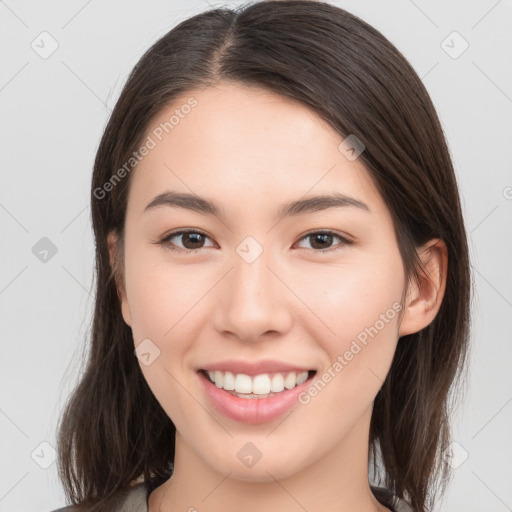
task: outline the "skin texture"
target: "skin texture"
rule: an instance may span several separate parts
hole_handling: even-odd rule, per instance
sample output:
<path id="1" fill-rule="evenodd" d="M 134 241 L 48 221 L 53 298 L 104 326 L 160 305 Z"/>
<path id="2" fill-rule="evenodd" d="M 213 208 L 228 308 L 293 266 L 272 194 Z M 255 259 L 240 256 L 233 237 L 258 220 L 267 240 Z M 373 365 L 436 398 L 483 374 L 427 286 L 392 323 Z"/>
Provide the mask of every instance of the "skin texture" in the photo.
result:
<path id="1" fill-rule="evenodd" d="M 316 369 L 320 377 L 366 327 L 373 326 L 401 297 L 407 283 L 389 211 L 360 160 L 350 161 L 337 149 L 343 138 L 308 107 L 272 93 L 237 84 L 223 83 L 185 94 L 158 114 L 147 134 L 193 96 L 198 103 L 135 168 L 129 195 L 125 228 L 124 281 L 119 288 L 123 317 L 132 330 L 135 346 L 148 337 L 160 350 L 160 355 L 149 367 L 139 363 L 148 384 L 177 429 L 174 476 L 150 495 L 149 512 L 197 509 L 212 512 L 227 510 L 299 512 L 387 510 L 372 496 L 368 481 L 368 437 L 373 401 L 390 367 L 399 336 L 419 331 L 434 319 L 444 294 L 447 259 L 445 243 L 432 239 L 431 250 L 420 252 L 429 269 L 430 278 L 409 286 L 401 325 L 396 314 L 308 404 L 296 404 L 289 415 L 254 426 L 228 419 L 216 411 L 204 393 L 195 369 L 226 359 L 277 359 Z M 286 218 L 275 224 L 274 215 L 283 203 L 335 190 L 367 203 L 370 212 L 351 207 L 335 208 Z M 166 206 L 143 211 L 152 198 L 167 190 L 197 194 L 222 205 L 226 219 Z M 246 263 L 235 250 L 248 235 L 253 236 L 264 250 L 254 262 Z M 257 446 L 263 457 L 249 469 L 237 458 L 237 453 L 248 441 Z M 202 249 L 195 239 L 177 235 L 165 245 L 155 244 L 177 228 L 194 228 L 206 234 Z M 335 237 L 319 246 L 307 233 L 330 229 L 354 242 L 345 246 Z M 116 236 L 109 234 L 109 245 L 113 262 Z M 170 251 L 172 245 L 178 249 L 193 248 L 190 254 Z"/>

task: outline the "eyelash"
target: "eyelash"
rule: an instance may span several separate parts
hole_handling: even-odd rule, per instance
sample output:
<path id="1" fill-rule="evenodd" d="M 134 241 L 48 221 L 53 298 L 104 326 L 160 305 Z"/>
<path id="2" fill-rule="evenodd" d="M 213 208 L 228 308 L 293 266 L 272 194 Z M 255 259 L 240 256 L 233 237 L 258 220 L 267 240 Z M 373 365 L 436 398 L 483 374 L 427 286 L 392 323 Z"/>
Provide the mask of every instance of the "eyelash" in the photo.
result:
<path id="1" fill-rule="evenodd" d="M 205 233 L 194 229 L 190 229 L 188 230 L 181 230 L 170 233 L 157 243 L 172 251 L 177 252 L 182 254 L 186 254 L 199 251 L 205 248 L 191 249 L 185 249 L 173 247 L 170 242 L 171 239 L 179 235 L 186 234 L 198 234 L 210 239 Z M 303 237 L 299 239 L 299 242 L 314 235 L 331 235 L 336 237 L 342 241 L 338 244 L 338 247 L 321 250 L 302 248 L 308 250 L 321 254 L 330 253 L 340 250 L 344 246 L 352 245 L 353 242 L 334 231 L 328 230 L 319 230 L 307 233 Z"/>

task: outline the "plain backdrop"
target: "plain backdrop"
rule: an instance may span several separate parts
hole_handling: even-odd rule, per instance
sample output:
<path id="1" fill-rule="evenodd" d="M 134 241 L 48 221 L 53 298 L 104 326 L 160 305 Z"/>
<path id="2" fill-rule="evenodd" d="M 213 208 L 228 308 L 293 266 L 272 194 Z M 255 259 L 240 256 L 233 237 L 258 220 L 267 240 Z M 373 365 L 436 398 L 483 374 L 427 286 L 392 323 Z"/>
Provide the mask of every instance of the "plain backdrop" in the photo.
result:
<path id="1" fill-rule="evenodd" d="M 103 129 L 127 75 L 144 51 L 177 23 L 214 5 L 236 5 L 232 2 L 214 4 L 203 1 L 75 1 L 48 2 L 0 0 L 1 195 L 0 200 L 1 246 L 0 289 L 1 324 L 0 449 L 0 512 L 45 512 L 66 505 L 54 462 L 55 430 L 60 411 L 79 374 L 78 364 L 87 336 L 93 302 L 93 242 L 90 223 L 89 186 L 94 156 Z M 468 391 L 465 402 L 453 419 L 457 470 L 441 511 L 500 512 L 512 509 L 512 345 L 511 341 L 512 315 L 511 219 L 512 215 L 512 4 L 509 0 L 461 1 L 404 0 L 382 1 L 332 1 L 367 21 L 391 40 L 409 60 L 430 92 L 446 133 L 458 177 L 469 238 L 475 289 L 472 343 Z"/>

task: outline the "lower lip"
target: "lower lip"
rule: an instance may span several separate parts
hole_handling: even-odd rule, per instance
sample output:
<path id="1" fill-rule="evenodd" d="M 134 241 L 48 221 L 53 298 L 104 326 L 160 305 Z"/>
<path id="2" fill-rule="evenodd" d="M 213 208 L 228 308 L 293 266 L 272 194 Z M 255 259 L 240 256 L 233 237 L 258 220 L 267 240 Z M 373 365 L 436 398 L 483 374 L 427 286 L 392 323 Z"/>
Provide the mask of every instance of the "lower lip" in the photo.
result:
<path id="1" fill-rule="evenodd" d="M 234 420 L 251 424 L 257 424 L 270 421 L 279 417 L 292 408 L 295 403 L 298 402 L 298 396 L 308 388 L 314 375 L 301 384 L 289 390 L 286 389 L 279 393 L 269 397 L 260 399 L 255 398 L 251 399 L 237 397 L 218 387 L 201 371 L 198 372 L 206 393 L 216 408 L 224 415 Z"/>

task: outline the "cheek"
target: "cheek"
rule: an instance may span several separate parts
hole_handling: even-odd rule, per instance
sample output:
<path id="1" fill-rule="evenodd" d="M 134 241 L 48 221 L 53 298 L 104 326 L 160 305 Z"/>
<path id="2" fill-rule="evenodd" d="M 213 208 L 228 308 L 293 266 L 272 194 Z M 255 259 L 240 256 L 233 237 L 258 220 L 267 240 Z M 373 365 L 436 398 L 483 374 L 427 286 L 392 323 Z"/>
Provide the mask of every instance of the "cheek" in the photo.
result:
<path id="1" fill-rule="evenodd" d="M 338 265 L 319 265 L 314 268 L 305 268 L 298 272 L 293 289 L 323 326 L 314 338 L 318 338 L 320 332 L 337 347 L 342 345 L 376 323 L 384 314 L 394 320 L 404 285 L 404 277 L 400 258 L 398 254 L 385 258 L 368 255 L 357 256 Z"/>
<path id="2" fill-rule="evenodd" d="M 170 271 L 168 263 L 157 262 L 153 260 L 134 257 L 131 262 L 131 269 L 127 267 L 127 291 L 132 319 L 132 331 L 135 348 L 146 342 L 151 354 L 155 353 L 157 357 L 147 366 L 139 359 L 141 370 L 156 399 L 176 425 L 182 425 L 191 402 L 189 394 L 182 390 L 190 388 L 190 382 L 186 379 L 192 378 L 184 369 L 188 363 L 187 354 L 193 339 L 197 338 L 198 333 L 194 331 L 198 322 L 194 322 L 194 306 L 204 292 L 199 293 L 198 286 L 194 286 L 187 273 Z"/>
<path id="3" fill-rule="evenodd" d="M 134 247 L 131 252 L 127 253 L 126 264 L 126 279 L 127 294 L 132 320 L 132 328 L 135 342 L 142 338 L 148 338 L 158 340 L 173 338 L 179 338 L 179 331 L 187 321 L 187 316 L 200 298 L 202 286 L 198 286 L 198 278 L 190 266 L 186 271 L 176 266 L 171 266 L 164 250 L 162 249 Z"/>
<path id="4" fill-rule="evenodd" d="M 306 303 L 315 314 L 306 326 L 310 331 L 310 336 L 321 344 L 330 362 L 323 375 L 316 376 L 331 390 L 322 393 L 325 404 L 344 404 L 357 402 L 361 405 L 368 404 L 373 400 L 384 380 L 392 361 L 398 338 L 398 316 L 401 309 L 400 301 L 404 280 L 400 257 L 396 253 L 396 257 L 367 259 L 341 266 L 325 268 L 319 267 L 318 272 L 298 281 L 298 293 L 307 298 Z"/>

